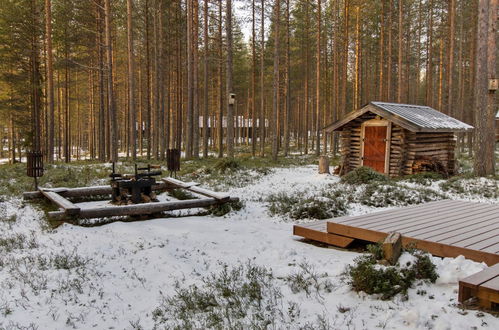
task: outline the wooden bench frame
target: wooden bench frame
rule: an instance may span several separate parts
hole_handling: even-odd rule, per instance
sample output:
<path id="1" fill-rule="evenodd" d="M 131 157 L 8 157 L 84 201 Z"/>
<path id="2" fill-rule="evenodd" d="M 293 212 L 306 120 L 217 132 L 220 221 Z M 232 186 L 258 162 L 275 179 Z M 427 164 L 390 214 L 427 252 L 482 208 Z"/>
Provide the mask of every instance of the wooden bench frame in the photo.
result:
<path id="1" fill-rule="evenodd" d="M 458 299 L 460 303 L 464 304 L 469 298 L 475 297 L 479 299 L 479 305 L 484 308 L 489 309 L 499 309 L 499 262 L 497 264 L 477 273 L 467 277 L 459 281 L 459 292 Z"/>

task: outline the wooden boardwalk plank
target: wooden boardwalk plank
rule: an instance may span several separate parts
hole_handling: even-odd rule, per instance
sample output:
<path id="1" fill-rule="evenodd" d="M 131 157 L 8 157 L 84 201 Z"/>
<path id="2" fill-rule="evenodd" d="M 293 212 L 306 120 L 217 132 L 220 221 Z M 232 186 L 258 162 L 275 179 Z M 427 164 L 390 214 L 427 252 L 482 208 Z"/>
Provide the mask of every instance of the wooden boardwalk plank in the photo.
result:
<path id="1" fill-rule="evenodd" d="M 435 255 L 445 257 L 455 257 L 462 255 L 473 260 L 487 263 L 489 266 L 499 262 L 499 255 L 497 254 L 485 252 L 464 247 L 453 246 L 436 242 L 421 240 L 403 236 L 402 241 L 403 245 L 415 244 L 417 248 L 421 249 Z M 361 228 L 354 227 L 342 224 L 338 224 L 333 222 L 329 222 L 327 227 L 328 233 L 333 233 L 339 235 L 350 237 L 372 242 L 378 242 L 384 239 L 387 235 L 387 233 Z"/>
<path id="2" fill-rule="evenodd" d="M 498 221 L 494 218 L 495 219 L 490 219 L 483 222 L 471 223 L 465 221 L 463 222 L 456 223 L 449 227 L 448 230 L 442 233 L 432 230 L 432 227 L 428 232 L 420 233 L 411 233 L 412 236 L 419 238 L 428 239 L 440 242 L 444 242 L 444 240 L 451 239 L 458 241 L 463 237 L 466 238 L 472 237 L 470 235 L 480 234 L 483 230 L 488 231 L 496 229 L 499 227 Z"/>
<path id="3" fill-rule="evenodd" d="M 402 241 L 404 245 L 414 243 L 419 248 L 438 256 L 451 257 L 463 255 L 467 258 L 493 265 L 499 262 L 499 204 L 485 204 L 462 201 L 444 200 L 420 205 L 377 212 L 365 215 L 353 216 L 346 216 L 310 224 L 296 225 L 294 231 L 302 233 L 304 237 L 315 235 L 316 239 L 326 243 L 333 240 L 330 235 L 349 240 L 358 239 L 373 242 L 381 241 L 392 231 L 400 232 L 403 236 Z M 308 230 L 312 232 L 305 233 L 304 230 Z"/>
<path id="4" fill-rule="evenodd" d="M 454 207 L 450 209 L 446 209 L 445 211 L 435 210 L 430 210 L 425 213 L 415 214 L 410 217 L 401 216 L 401 219 L 392 221 L 386 224 L 384 223 L 374 226 L 370 227 L 361 226 L 366 228 L 378 230 L 386 230 L 391 231 L 395 226 L 399 232 L 408 229 L 413 230 L 428 227 L 427 224 L 430 223 L 443 221 L 450 222 L 480 214 L 481 211 L 476 209 L 473 205 L 466 205 L 461 208 Z M 489 207 L 488 212 L 498 212 L 497 208 Z"/>
<path id="5" fill-rule="evenodd" d="M 440 240 L 432 238 L 431 240 L 434 240 L 444 244 L 450 244 L 454 245 L 459 243 L 465 246 L 473 244 L 475 242 L 491 237 L 499 237 L 499 226 L 497 222 L 496 222 L 491 225 L 478 228 L 475 230 L 464 231 L 467 227 L 463 228 L 462 233 L 456 236 L 453 236 Z M 492 226 L 494 228 L 489 228 Z"/>
<path id="6" fill-rule="evenodd" d="M 482 221 L 480 214 L 473 213 L 461 212 L 455 218 L 452 214 L 441 217 L 431 218 L 427 221 L 416 224 L 412 226 L 408 225 L 394 226 L 382 228 L 380 229 L 390 231 L 392 227 L 397 227 L 397 230 L 403 232 L 408 236 L 422 238 L 433 235 L 438 235 L 453 231 L 457 229 L 473 225 L 474 223 L 478 223 Z M 497 223 L 497 218 L 496 214 L 498 210 L 492 209 L 483 215 L 485 216 L 484 223 L 487 220 Z"/>
<path id="7" fill-rule="evenodd" d="M 375 218 L 365 219 L 361 222 L 354 222 L 354 218 L 352 221 L 347 221 L 337 222 L 342 224 L 354 225 L 367 228 L 369 226 L 373 226 L 373 227 L 395 223 L 418 221 L 422 221 L 428 216 L 434 215 L 436 213 L 440 213 L 451 212 L 455 210 L 455 206 L 449 203 L 445 203 L 442 209 L 435 210 L 434 206 L 430 207 L 424 207 L 424 204 L 420 205 L 420 209 L 412 209 L 407 212 L 403 209 L 397 210 L 398 211 L 393 210 L 385 211 L 387 212 Z"/>
<path id="8" fill-rule="evenodd" d="M 380 211 L 375 212 L 363 215 L 355 216 L 356 217 L 348 216 L 344 216 L 333 219 L 337 223 L 347 223 L 352 225 L 361 224 L 367 224 L 371 222 L 371 220 L 374 222 L 379 222 L 380 219 L 385 220 L 389 219 L 396 218 L 401 214 L 409 215 L 413 210 L 417 213 L 423 213 L 424 210 L 429 209 L 433 209 L 435 203 L 439 202 L 429 202 L 429 203 L 406 207 L 407 208 L 399 208 L 390 210 Z M 439 201 L 442 205 L 443 208 L 447 205 L 451 206 L 455 201 L 448 200 Z"/>

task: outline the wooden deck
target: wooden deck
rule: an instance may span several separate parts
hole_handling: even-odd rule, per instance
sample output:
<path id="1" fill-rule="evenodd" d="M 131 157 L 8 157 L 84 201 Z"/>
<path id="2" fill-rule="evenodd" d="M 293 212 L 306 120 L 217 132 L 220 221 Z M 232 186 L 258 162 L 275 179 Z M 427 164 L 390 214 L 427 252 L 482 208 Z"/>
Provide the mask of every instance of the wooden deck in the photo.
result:
<path id="1" fill-rule="evenodd" d="M 384 239 L 389 232 L 401 232 L 404 246 L 413 242 L 418 248 L 443 257 L 454 257 L 461 255 L 473 260 L 482 261 L 491 266 L 499 262 L 499 205 L 494 205 L 460 201 L 445 200 L 414 206 L 378 212 L 357 216 L 347 216 L 300 225 L 295 225 L 293 231 L 295 235 L 337 246 L 346 247 L 355 239 L 373 242 L 378 242 Z"/>

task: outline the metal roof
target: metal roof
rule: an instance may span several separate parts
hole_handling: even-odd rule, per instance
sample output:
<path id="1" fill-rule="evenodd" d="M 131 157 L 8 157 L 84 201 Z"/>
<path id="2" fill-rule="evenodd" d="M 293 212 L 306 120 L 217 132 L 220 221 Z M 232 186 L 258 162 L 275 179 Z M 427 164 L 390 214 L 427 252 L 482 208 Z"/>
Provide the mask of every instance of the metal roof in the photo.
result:
<path id="1" fill-rule="evenodd" d="M 392 103 L 378 102 L 370 102 L 374 105 L 392 114 L 400 117 L 422 128 L 431 129 L 438 129 L 465 130 L 472 129 L 473 127 L 434 109 L 427 106 Z"/>

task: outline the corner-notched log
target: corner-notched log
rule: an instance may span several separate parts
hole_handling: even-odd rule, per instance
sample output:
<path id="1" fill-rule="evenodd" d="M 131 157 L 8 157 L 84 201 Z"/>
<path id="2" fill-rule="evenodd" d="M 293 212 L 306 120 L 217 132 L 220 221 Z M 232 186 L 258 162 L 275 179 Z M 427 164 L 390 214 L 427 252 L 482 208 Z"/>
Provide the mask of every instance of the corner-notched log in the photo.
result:
<path id="1" fill-rule="evenodd" d="M 52 191 L 56 193 L 65 198 L 78 197 L 83 197 L 105 195 L 110 195 L 112 192 L 112 188 L 108 185 L 104 186 L 85 187 L 75 188 L 39 188 L 48 191 Z M 24 192 L 22 197 L 26 200 L 41 198 L 44 196 L 40 191 L 32 191 L 30 192 Z M 160 182 L 152 187 L 153 190 L 162 190 L 167 188 L 167 184 Z"/>
<path id="2" fill-rule="evenodd" d="M 124 206 L 113 206 L 93 208 L 85 209 L 81 209 L 78 215 L 79 218 L 96 218 L 116 216 L 139 215 L 145 215 L 158 213 L 166 211 L 181 209 L 204 207 L 220 204 L 220 200 L 213 198 L 205 198 L 203 199 L 197 199 L 178 201 L 173 201 L 130 205 Z M 53 220 L 62 220 L 66 217 L 66 213 L 63 211 L 48 212 L 49 218 Z M 228 198 L 227 202 L 234 202 L 239 201 L 238 197 Z"/>

